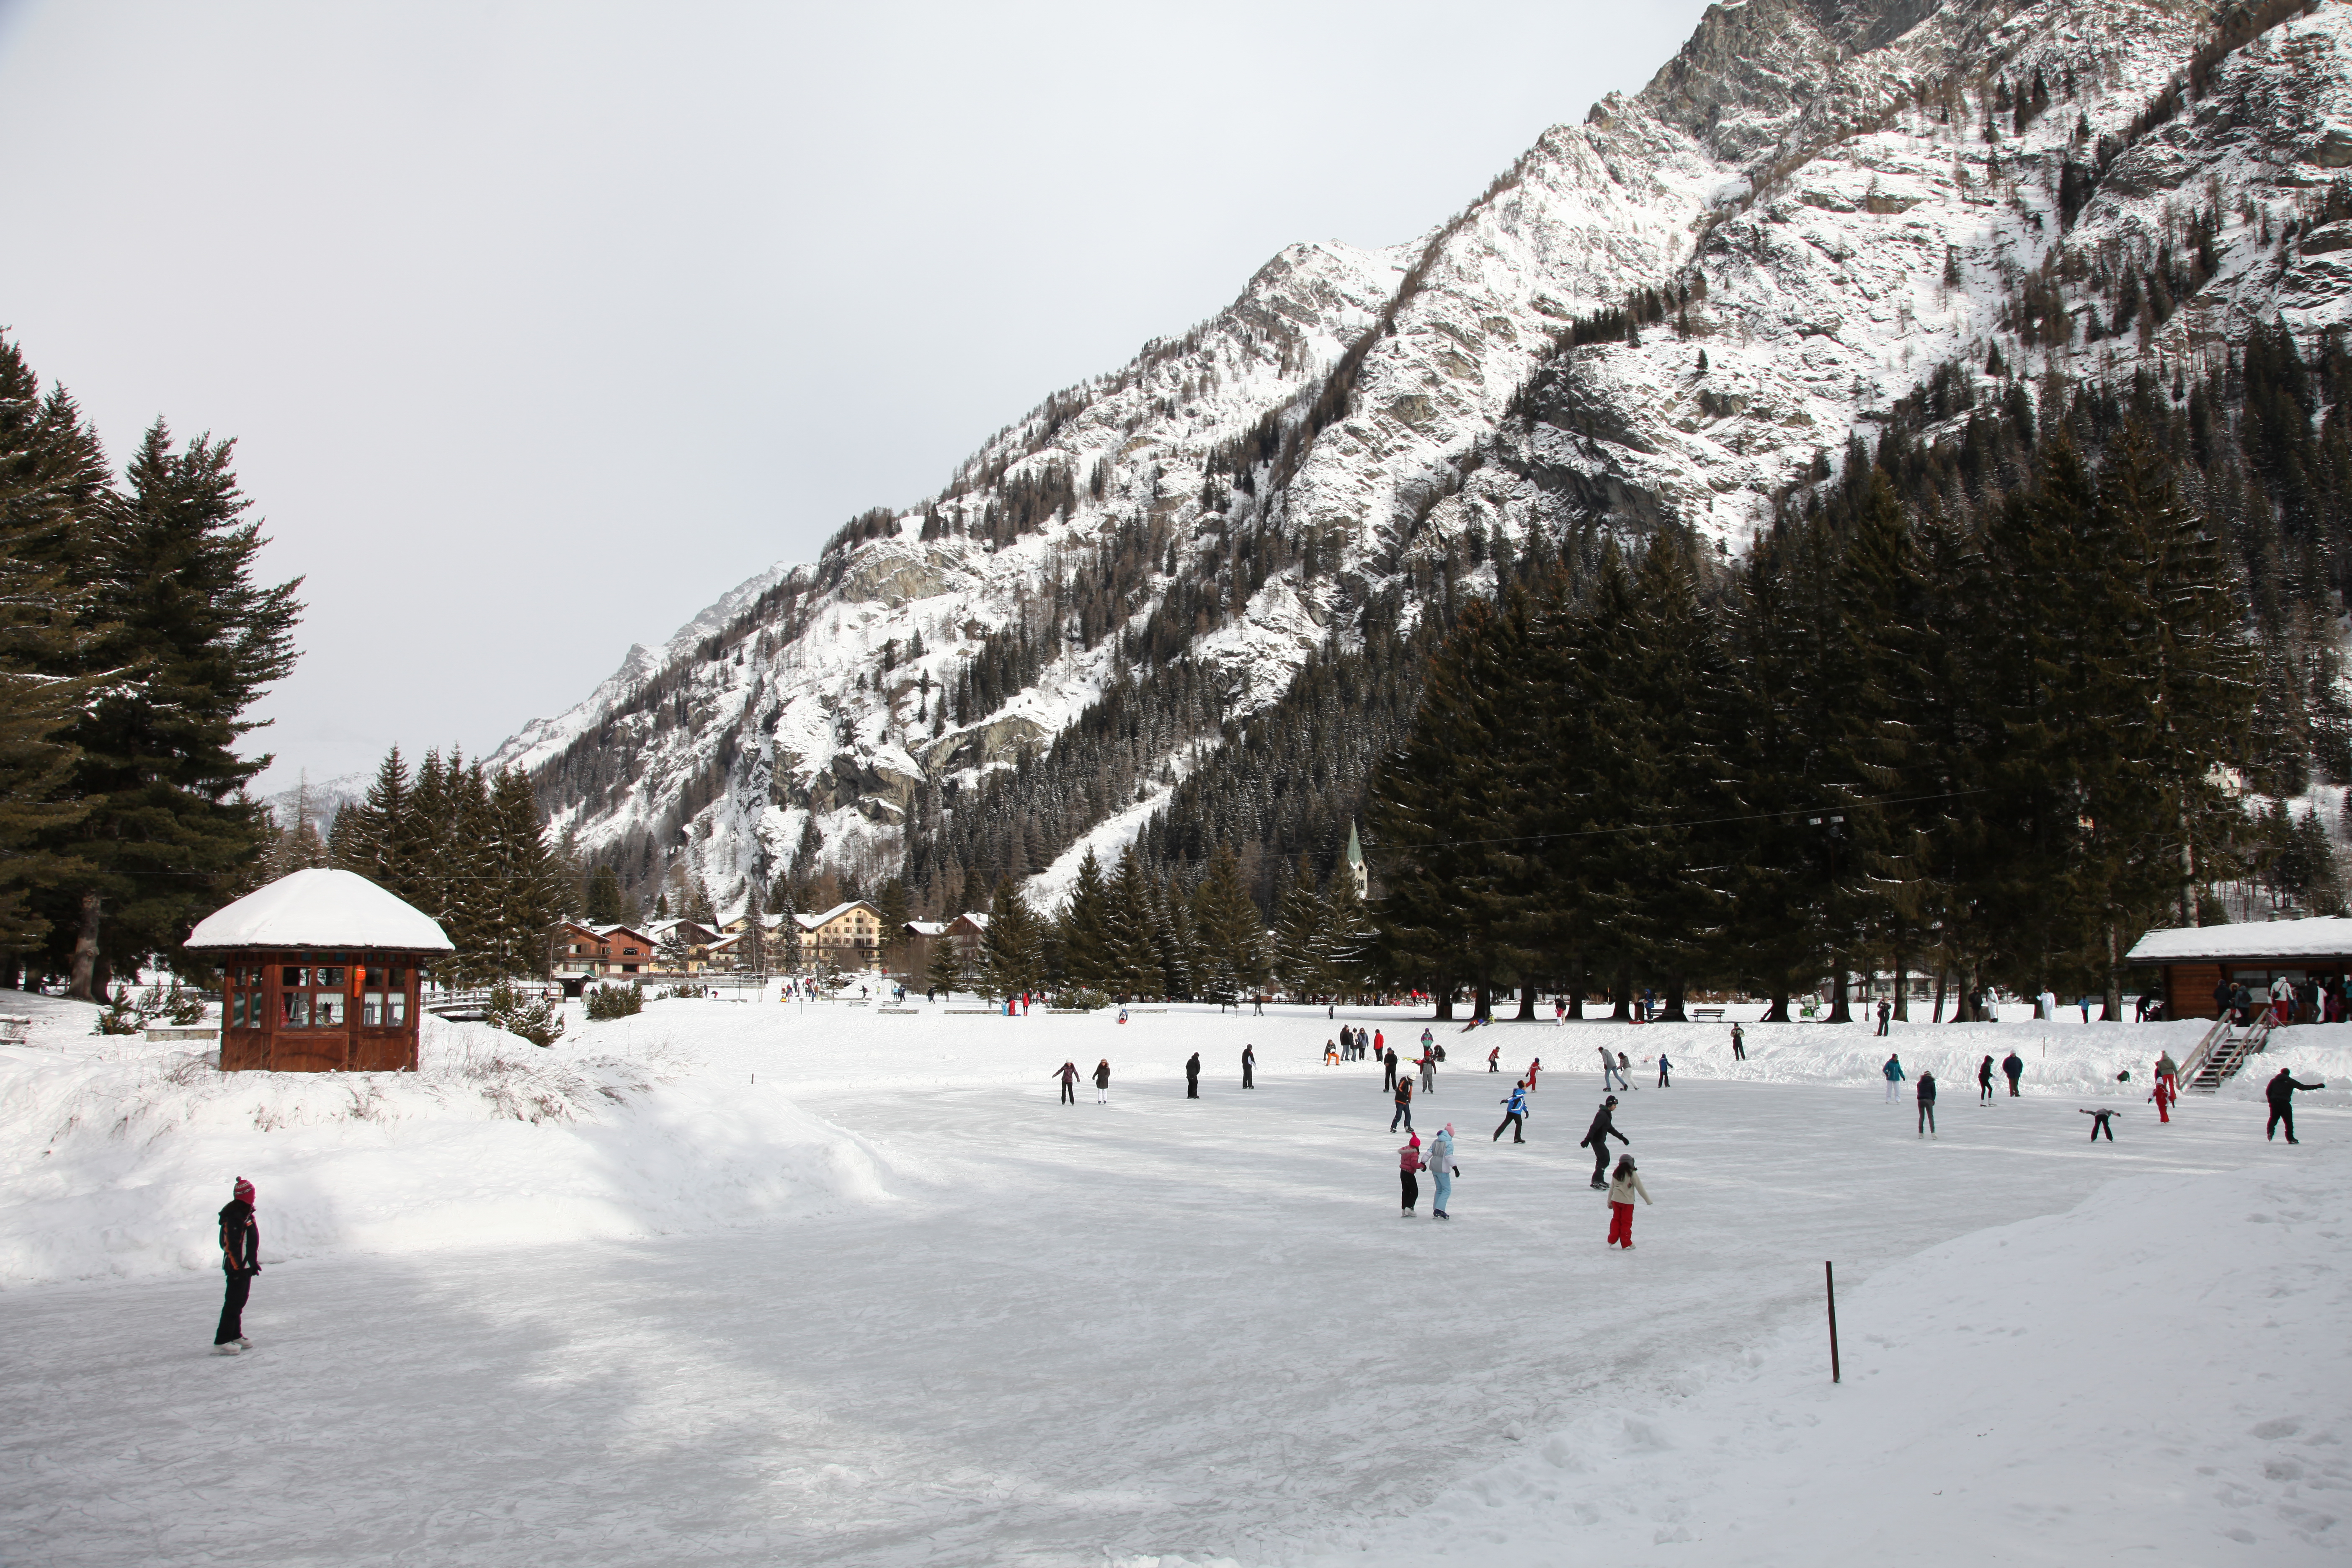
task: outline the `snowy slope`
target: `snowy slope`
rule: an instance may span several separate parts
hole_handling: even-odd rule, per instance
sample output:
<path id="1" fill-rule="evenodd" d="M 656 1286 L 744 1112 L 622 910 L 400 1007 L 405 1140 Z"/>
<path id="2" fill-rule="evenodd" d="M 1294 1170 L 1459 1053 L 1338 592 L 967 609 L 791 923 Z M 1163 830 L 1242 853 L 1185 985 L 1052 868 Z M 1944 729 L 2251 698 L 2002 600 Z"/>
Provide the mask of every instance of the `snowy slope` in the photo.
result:
<path id="1" fill-rule="evenodd" d="M 1059 394 L 988 441 L 935 498 L 856 521 L 815 564 L 775 568 L 733 591 L 658 650 L 639 648 L 577 709 L 526 727 L 494 760 L 532 768 L 563 826 L 643 893 L 681 859 L 730 904 L 804 858 L 882 875 L 980 780 L 1048 745 L 1122 676 L 1149 689 L 1180 661 L 1214 689 L 1212 719 L 1163 742 L 1165 763 L 1279 696 L 1312 651 L 1345 641 L 1356 609 L 1474 533 L 1527 545 L 1585 527 L 1642 532 L 1671 519 L 1737 551 L 1783 494 L 1946 364 L 1962 364 L 1983 392 L 1991 351 L 2029 387 L 2044 370 L 2104 376 L 2197 362 L 2272 315 L 2309 334 L 2346 319 L 2352 237 L 2326 228 L 2280 243 L 2284 224 L 2352 163 L 2352 11 L 2334 3 L 2272 29 L 2222 61 L 2205 92 L 2133 138 L 2214 26 L 2214 7 L 2187 0 L 1749 1 L 1711 8 L 1686 47 L 1639 93 L 1609 97 L 1580 124 L 1555 126 L 1464 210 L 1413 242 L 1373 253 L 1332 244 L 1293 246 L 1265 267 L 1227 310 L 1105 376 Z M 2019 289 L 2047 278 L 2077 318 L 2206 210 L 2218 214 L 2214 279 L 2143 338 L 2021 342 Z M 1556 347 L 1563 328 L 1641 289 L 1675 289 L 1690 301 L 1631 342 Z M 945 715 L 947 695 L 992 660 L 1013 671 L 1008 689 Z M 1140 822 L 1132 795 L 1089 806 L 1106 855 Z M 2021 128 L 2004 102 L 2039 79 L 2050 101 Z M 2107 161 L 2081 211 L 2061 210 L 2067 179 Z"/>

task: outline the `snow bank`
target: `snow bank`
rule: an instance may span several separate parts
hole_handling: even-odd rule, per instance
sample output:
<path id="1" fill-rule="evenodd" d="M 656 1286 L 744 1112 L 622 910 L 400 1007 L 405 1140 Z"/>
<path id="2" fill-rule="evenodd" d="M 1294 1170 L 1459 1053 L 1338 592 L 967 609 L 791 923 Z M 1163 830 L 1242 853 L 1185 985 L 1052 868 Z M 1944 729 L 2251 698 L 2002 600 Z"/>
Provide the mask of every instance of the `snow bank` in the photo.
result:
<path id="1" fill-rule="evenodd" d="M 2072 1211 L 1977 1232 L 1928 1249 L 1840 1292 L 1843 1384 L 1830 1384 L 1825 1322 L 1816 1314 L 1683 1395 L 1610 1405 L 1551 1435 L 1528 1435 L 1519 1456 L 1389 1533 L 1418 1543 L 1412 1553 L 1348 1551 L 1351 1563 L 1456 1558 L 1497 1565 L 1559 1562 L 1565 1542 L 1611 1560 L 1695 1565 L 1804 1562 L 1971 1564 L 1991 1561 L 2341 1563 L 2347 1546 L 2341 1501 L 2352 1482 L 2352 1344 L 2341 1331 L 2352 1298 L 2340 1219 L 2352 1199 L 2352 1163 L 2340 1152 L 2218 1176 L 2117 1180 Z M 1646 1258 L 1639 1252 L 1600 1267 L 1638 1291 Z"/>
<path id="2" fill-rule="evenodd" d="M 49 1003 L 34 1047 L 0 1047 L 0 1285 L 210 1267 L 209 1222 L 237 1175 L 255 1182 L 268 1262 L 346 1247 L 394 1252 L 677 1233 L 887 1199 L 885 1163 L 865 1142 L 805 1113 L 777 1091 L 695 1070 L 692 1057 L 648 1033 L 572 1040 L 545 1051 L 484 1026 L 427 1020 L 417 1074 L 219 1074 L 212 1051 L 130 1038 L 75 1037 L 62 1004 Z"/>

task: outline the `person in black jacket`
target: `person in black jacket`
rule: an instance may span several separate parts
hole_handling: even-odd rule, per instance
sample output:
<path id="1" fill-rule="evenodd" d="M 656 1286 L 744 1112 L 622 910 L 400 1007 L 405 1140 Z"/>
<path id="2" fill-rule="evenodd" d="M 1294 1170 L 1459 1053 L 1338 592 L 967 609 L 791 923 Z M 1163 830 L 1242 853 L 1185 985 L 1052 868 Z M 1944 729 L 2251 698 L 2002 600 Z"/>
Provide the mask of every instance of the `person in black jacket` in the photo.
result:
<path id="1" fill-rule="evenodd" d="M 1977 1075 L 1980 1089 L 1979 1104 L 1989 1102 L 1993 1097 L 1994 1058 L 1989 1054 L 1983 1057 Z"/>
<path id="2" fill-rule="evenodd" d="M 2279 1128 L 2284 1125 L 2288 1143 L 2296 1144 L 2292 1115 L 2292 1093 L 2297 1089 L 2311 1090 L 2325 1088 L 2324 1081 L 2305 1083 L 2294 1079 L 2289 1069 L 2282 1068 L 2266 1087 L 2265 1092 L 2269 1106 L 2269 1119 L 2266 1130 L 2266 1141 L 2272 1141 Z"/>
<path id="3" fill-rule="evenodd" d="M 1384 1069 L 1384 1089 L 1391 1090 L 1396 1087 L 1399 1058 L 1393 1047 L 1389 1047 L 1383 1052 L 1382 1058 Z"/>
<path id="4" fill-rule="evenodd" d="M 1242 1058 L 1242 1087 L 1246 1089 L 1254 1089 L 1254 1071 L 1255 1060 L 1254 1045 L 1245 1045 Z"/>
<path id="5" fill-rule="evenodd" d="M 1916 1079 L 1916 1092 L 1918 1113 L 1918 1135 L 1929 1136 L 1934 1131 L 1934 1110 L 1937 1094 L 1936 1081 L 1932 1071 L 1925 1071 Z"/>
<path id="6" fill-rule="evenodd" d="M 257 1226 L 254 1215 L 255 1189 L 242 1176 L 234 1183 L 232 1201 L 219 1211 L 219 1237 L 226 1279 L 226 1293 L 214 1348 L 215 1354 L 235 1355 L 250 1347 L 250 1341 L 242 1333 L 241 1313 L 248 1299 L 252 1278 L 260 1271 Z"/>
<path id="7" fill-rule="evenodd" d="M 1200 1056 L 1196 1050 L 1190 1058 L 1185 1066 L 1187 1084 L 1187 1099 L 1199 1099 L 1198 1086 L 1201 1068 Z"/>
<path id="8" fill-rule="evenodd" d="M 1613 1109 L 1620 1103 L 1615 1096 L 1610 1096 L 1599 1110 L 1580 1146 L 1590 1148 L 1595 1156 L 1595 1167 L 1591 1184 L 1596 1189 L 1606 1188 L 1609 1160 L 1607 1140 L 1612 1136 L 1630 1146 L 1630 1139 L 1613 1127 Z"/>
<path id="9" fill-rule="evenodd" d="M 2019 1085 L 2025 1064 L 2013 1049 L 2000 1064 L 2008 1081 L 2010 1096 L 2014 1097 L 2019 1096 Z"/>

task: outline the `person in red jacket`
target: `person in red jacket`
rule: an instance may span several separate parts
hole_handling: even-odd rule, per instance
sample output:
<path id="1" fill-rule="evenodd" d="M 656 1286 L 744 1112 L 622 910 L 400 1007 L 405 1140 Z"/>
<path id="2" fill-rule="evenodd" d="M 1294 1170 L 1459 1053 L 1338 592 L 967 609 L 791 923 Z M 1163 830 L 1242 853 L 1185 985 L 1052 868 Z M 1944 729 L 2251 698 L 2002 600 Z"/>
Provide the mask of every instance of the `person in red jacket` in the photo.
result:
<path id="1" fill-rule="evenodd" d="M 1411 1217 L 1414 1215 L 1418 1195 L 1417 1172 L 1426 1168 L 1417 1134 L 1409 1134 L 1409 1142 L 1399 1150 L 1402 1194 L 1402 1217 Z"/>

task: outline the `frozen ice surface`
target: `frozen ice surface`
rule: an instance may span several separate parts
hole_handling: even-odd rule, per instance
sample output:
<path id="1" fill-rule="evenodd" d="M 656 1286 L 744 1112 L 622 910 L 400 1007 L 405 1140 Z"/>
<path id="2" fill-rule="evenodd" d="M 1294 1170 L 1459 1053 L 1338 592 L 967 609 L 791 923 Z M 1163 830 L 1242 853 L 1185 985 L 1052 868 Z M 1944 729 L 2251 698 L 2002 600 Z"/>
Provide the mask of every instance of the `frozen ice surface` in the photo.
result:
<path id="1" fill-rule="evenodd" d="M 484 1110 L 426 1072 L 390 1121 L 229 1125 L 202 1109 L 58 1142 L 67 1176 L 40 1175 L 55 1078 L 89 1096 L 132 1047 L 68 1036 L 63 1004 L 46 1004 L 42 1044 L 0 1054 L 0 1240 L 51 1232 L 40 1179 L 119 1205 L 84 1241 L 93 1275 L 142 1194 L 199 1254 L 230 1176 L 261 1171 L 266 1268 L 247 1317 L 254 1355 L 206 1357 L 218 1279 L 166 1258 L 150 1277 L 12 1284 L 0 1294 L 0 1533 L 8 1563 L 1202 1563 L 1653 1562 L 2339 1561 L 2352 1394 L 2345 1345 L 2346 1096 L 2302 1096 L 2302 1148 L 2265 1145 L 2252 1082 L 2158 1124 L 2140 1098 L 2147 1063 L 2199 1026 L 1898 1026 L 1892 1044 L 1942 1079 L 1940 1139 L 1917 1139 L 1910 1100 L 1885 1105 L 1866 1027 L 1749 1026 L 1750 1065 L 1728 1063 L 1720 1027 L 1507 1025 L 1471 1034 L 1397 1013 L 1360 1016 L 1403 1045 L 1432 1026 L 1453 1053 L 1418 1123 L 1456 1122 L 1464 1165 L 1449 1224 L 1399 1218 L 1390 1106 L 1372 1066 L 1323 1067 L 1320 1010 L 1001 1017 L 665 1001 L 534 1057 L 667 1063 L 644 1094 L 533 1124 Z M 1653 1058 L 1619 1112 L 1653 1194 L 1630 1255 L 1603 1252 L 1604 1215 L 1577 1142 L 1597 1098 L 1594 1044 Z M 311 1166 L 322 1209 L 413 1207 L 416 1224 L 319 1229 L 296 1247 L 270 1205 Z M 1506 1078 L 1479 1070 L 1487 1046 L 1548 1063 L 1525 1148 L 1489 1142 Z M 2271 1059 L 2341 1084 L 2352 1029 L 2294 1030 Z M 469 1229 L 467 1209 L 524 1203 L 537 1183 L 560 1191 L 541 1236 Z M 2018 1046 L 2028 1094 L 1981 1107 L 1958 1065 Z M 1109 1056 L 1113 1104 L 1057 1105 L 1051 1069 Z M 1827 1385 L 1822 1260 L 1839 1264 L 1845 1384 Z M 859 1180 L 811 1178 L 812 1149 L 856 1152 Z M 2118 1142 L 2089 1145 L 2085 1104 L 2119 1109 Z M 1183 1099 L 1181 1061 L 1203 1053 L 1202 1100 Z M 1258 1047 L 1258 1089 L 1238 1088 L 1242 1044 Z M 1676 1060 L 1675 1087 L 1654 1087 L 1659 1048 Z"/>

